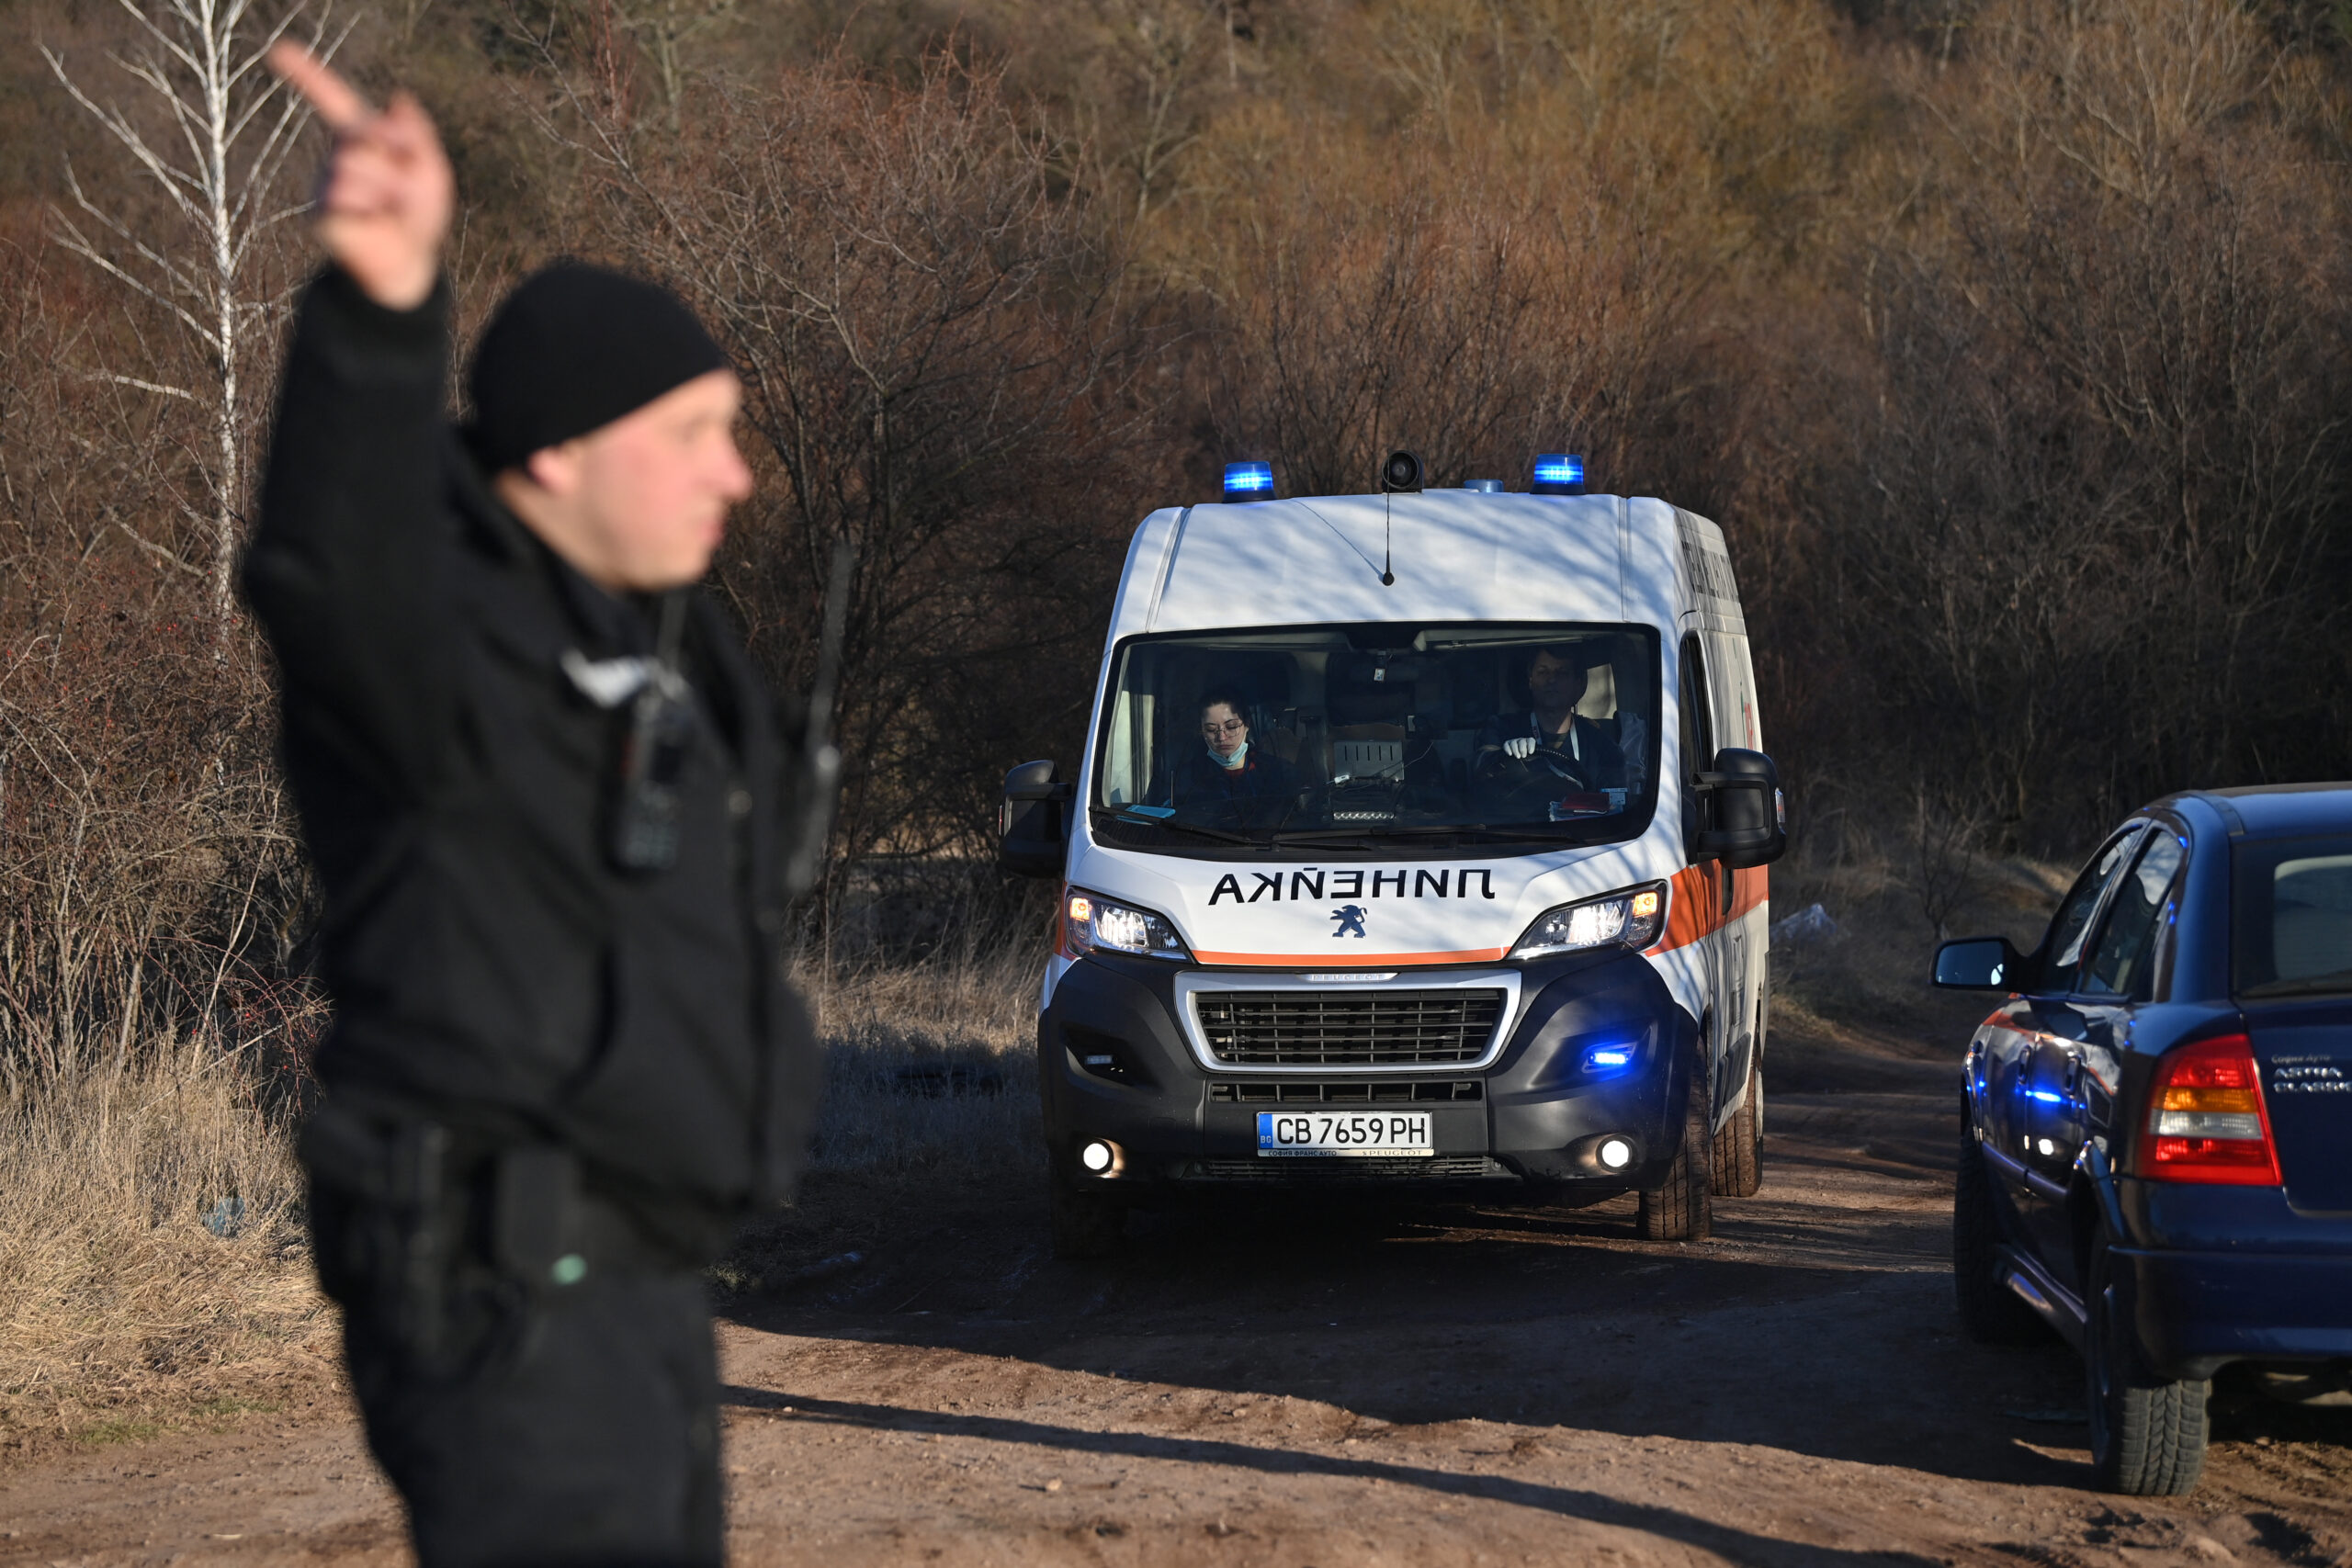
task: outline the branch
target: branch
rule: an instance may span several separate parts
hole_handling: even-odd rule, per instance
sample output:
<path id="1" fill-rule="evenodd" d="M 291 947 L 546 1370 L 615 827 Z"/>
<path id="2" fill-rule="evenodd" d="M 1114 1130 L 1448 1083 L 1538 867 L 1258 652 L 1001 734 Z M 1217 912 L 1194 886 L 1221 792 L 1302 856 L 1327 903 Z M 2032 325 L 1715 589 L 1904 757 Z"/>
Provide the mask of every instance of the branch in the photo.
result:
<path id="1" fill-rule="evenodd" d="M 56 213 L 64 231 L 64 245 L 67 250 L 81 256 L 153 303 L 173 313 L 194 333 L 217 353 L 220 351 L 214 333 L 183 307 L 127 271 L 93 247 L 89 241 L 60 212 Z"/>
<path id="2" fill-rule="evenodd" d="M 201 221 L 201 214 L 181 187 L 198 183 L 165 164 L 118 111 L 101 106 L 86 96 L 64 71 L 61 59 L 42 44 L 40 51 L 70 96 L 101 123 L 159 182 L 184 215 L 193 221 Z"/>
<path id="3" fill-rule="evenodd" d="M 199 579 L 208 575 L 205 570 L 180 558 L 175 552 L 142 536 L 125 524 L 118 520 L 110 525 L 142 549 L 167 564 Z"/>
<path id="4" fill-rule="evenodd" d="M 131 387 L 161 394 L 194 400 L 195 395 L 188 389 L 150 382 L 117 373 L 86 371 L 77 373 L 85 379 Z"/>

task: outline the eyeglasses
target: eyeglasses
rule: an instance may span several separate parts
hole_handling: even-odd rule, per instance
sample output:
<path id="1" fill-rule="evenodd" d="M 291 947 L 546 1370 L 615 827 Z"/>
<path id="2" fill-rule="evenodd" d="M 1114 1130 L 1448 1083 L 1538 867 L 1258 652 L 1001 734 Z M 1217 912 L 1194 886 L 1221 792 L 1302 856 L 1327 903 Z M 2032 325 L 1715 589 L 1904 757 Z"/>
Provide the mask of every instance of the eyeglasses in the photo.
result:
<path id="1" fill-rule="evenodd" d="M 1237 718 L 1220 723 L 1204 722 L 1203 730 L 1205 735 L 1216 736 L 1222 734 L 1238 734 L 1246 730 L 1247 725 L 1243 720 Z"/>

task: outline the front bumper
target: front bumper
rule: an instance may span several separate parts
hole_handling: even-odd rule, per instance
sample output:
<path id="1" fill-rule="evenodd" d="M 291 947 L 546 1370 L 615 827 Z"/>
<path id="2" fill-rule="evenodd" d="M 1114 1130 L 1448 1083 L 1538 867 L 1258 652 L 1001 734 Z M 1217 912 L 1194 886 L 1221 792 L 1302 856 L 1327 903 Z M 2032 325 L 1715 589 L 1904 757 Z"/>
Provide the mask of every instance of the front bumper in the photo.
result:
<path id="1" fill-rule="evenodd" d="M 1424 1187 L 1578 1187 L 1603 1191 L 1661 1184 L 1679 1144 L 1697 1027 L 1645 958 L 1621 951 L 1521 964 L 1516 1013 L 1500 1025 L 1505 1043 L 1483 1068 L 1443 1065 L 1376 1072 L 1343 1066 L 1223 1070 L 1207 1063 L 1182 1022 L 1184 966 L 1147 959 L 1097 955 L 1073 964 L 1058 981 L 1038 1027 L 1045 1134 L 1066 1169 L 1079 1143 L 1099 1137 L 1118 1145 L 1123 1156 L 1115 1173 L 1097 1179 L 1146 1197 L 1150 1190 L 1390 1183 Z M 1430 1115 L 1434 1156 L 1410 1158 L 1261 1158 L 1256 1121 L 1261 1111 L 1296 1111 L 1311 1105 L 1343 1111 L 1402 1109 Z M 1603 1077 L 1583 1069 L 1585 1050 L 1600 1043 L 1631 1045 L 1632 1064 Z M 1602 1168 L 1596 1149 L 1610 1134 L 1628 1137 L 1636 1154 L 1625 1170 Z M 1461 969 L 1400 972 L 1393 986 L 1407 989 L 1465 974 Z M 1238 972 L 1192 970 L 1232 980 Z"/>

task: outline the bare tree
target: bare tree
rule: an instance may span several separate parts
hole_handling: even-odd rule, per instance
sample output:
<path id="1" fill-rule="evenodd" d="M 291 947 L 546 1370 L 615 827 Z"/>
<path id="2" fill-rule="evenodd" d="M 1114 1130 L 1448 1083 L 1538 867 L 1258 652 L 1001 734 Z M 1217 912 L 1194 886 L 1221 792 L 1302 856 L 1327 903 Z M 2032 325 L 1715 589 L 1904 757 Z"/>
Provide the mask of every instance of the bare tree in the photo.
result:
<path id="1" fill-rule="evenodd" d="M 1226 35 L 1228 78 L 1238 79 L 1229 6 L 1215 16 L 1197 0 L 1093 0 L 1101 38 L 1096 68 L 1107 78 L 1102 102 L 1092 107 L 1086 128 L 1091 145 L 1135 186 L 1136 218 L 1142 218 L 1170 181 L 1177 163 L 1198 140 L 1204 119 L 1205 79 L 1211 69 L 1211 28 L 1221 27 Z"/>
<path id="2" fill-rule="evenodd" d="M 1629 231 L 1510 193 L 1464 186 L 1450 195 L 1368 202 L 1331 194 L 1300 198 L 1284 225 L 1241 238 L 1228 264 L 1229 329 L 1211 416 L 1224 447 L 1272 458 L 1286 487 L 1299 493 L 1351 493 L 1370 486 L 1381 454 L 1403 441 L 1418 446 L 1441 479 L 1510 477 L 1539 449 L 1570 441 L 1616 483 L 1626 479 L 1638 423 L 1671 401 L 1663 387 L 1683 278 Z M 1408 172 L 1396 183 L 1408 189 L 1429 184 Z"/>
<path id="3" fill-rule="evenodd" d="M 1500 17 L 1487 0 L 1436 0 L 1432 3 L 1389 4 L 1378 10 L 1373 35 L 1386 74 L 1418 102 L 1449 145 L 1454 141 L 1457 103 L 1467 87 L 1475 95 L 1476 56 L 1484 51 L 1500 26 Z"/>
<path id="4" fill-rule="evenodd" d="M 2342 513 L 2351 428 L 2338 394 L 2348 253 L 2290 142 L 2250 118 L 2276 63 L 2251 20 L 2226 0 L 2089 0 L 2064 10 L 2021 4 L 1990 8 L 1962 68 L 1923 72 L 1916 89 L 1932 133 L 1920 150 L 1917 184 L 1934 201 L 1935 223 L 1898 229 L 1870 258 L 1871 373 L 1849 393 L 1850 468 L 1836 459 L 1804 494 L 1827 553 L 1804 611 L 1843 638 L 1826 664 L 1867 669 L 1876 745 L 1901 739 L 1913 766 L 1990 810 L 2014 849 L 2059 842 L 2124 806 L 2175 787 L 2340 773 L 2343 763 Z"/>
<path id="5" fill-rule="evenodd" d="M 1904 872 L 1923 915 L 1939 941 L 1950 940 L 1952 919 L 1968 908 L 1979 892 L 1982 814 L 1964 795 L 1923 779 L 1917 787 Z"/>
<path id="6" fill-rule="evenodd" d="M 1139 423 L 1141 355 L 1154 340 L 1116 287 L 1122 259 L 1085 208 L 1057 193 L 1051 147 L 1023 131 L 995 77 L 934 55 L 906 87 L 792 72 L 767 91 L 721 85 L 679 140 L 628 123 L 619 97 L 564 87 L 576 118 L 560 126 L 602 180 L 597 241 L 617 258 L 674 282 L 717 327 L 747 386 L 746 417 L 763 450 L 762 491 L 731 529 L 719 576 L 762 659 L 786 689 L 805 680 L 835 544 L 854 549 L 839 729 L 851 765 L 838 837 L 847 853 L 908 855 L 973 844 L 989 822 L 990 778 L 1067 740 L 1091 692 L 1085 678 L 1118 547 L 1105 520 L 1126 520 L 1159 461 L 1125 440 Z"/>
<path id="7" fill-rule="evenodd" d="M 739 0 L 611 0 L 614 16 L 652 62 L 658 77 L 670 130 L 682 130 L 683 99 L 686 84 L 686 53 L 695 41 L 741 20 Z"/>
<path id="8" fill-rule="evenodd" d="M 217 654 L 225 655 L 233 605 L 233 570 L 251 474 L 255 420 L 247 371 L 278 297 L 259 276 L 262 246 L 300 207 L 288 203 L 282 176 L 307 110 L 260 64 L 263 52 L 299 20 L 308 0 L 297 0 L 269 22 L 256 16 L 253 0 L 118 0 L 135 25 L 132 46 L 110 60 L 141 90 L 132 106 L 91 95 L 45 43 L 41 55 L 73 100 L 95 118 L 164 199 L 164 220 L 142 224 L 127 205 L 110 209 L 91 197 L 68 163 L 70 208 L 56 211 L 63 243 L 175 325 L 198 351 L 200 374 L 182 383 L 115 367 L 96 372 L 120 385 L 197 403 L 209 415 L 212 451 L 198 466 L 206 491 L 200 506 L 182 498 L 182 512 L 209 534 L 207 561 L 191 569 L 209 575 Z M 184 554 L 146 539 L 149 548 L 187 565 Z"/>
<path id="9" fill-rule="evenodd" d="M 270 752 L 264 673 L 254 661 L 210 658 L 198 583 L 186 574 L 159 575 L 116 523 L 157 504 L 134 438 L 152 428 L 125 416 L 157 403 L 148 393 L 72 371 L 89 334 L 72 305 L 88 292 L 55 279 L 56 241 L 0 245 L 0 1098 L 15 1109 L 27 1095 L 181 1043 L 225 1050 L 250 1043 L 270 1026 L 260 1015 L 308 987 L 282 983 L 307 913 L 305 876 Z"/>

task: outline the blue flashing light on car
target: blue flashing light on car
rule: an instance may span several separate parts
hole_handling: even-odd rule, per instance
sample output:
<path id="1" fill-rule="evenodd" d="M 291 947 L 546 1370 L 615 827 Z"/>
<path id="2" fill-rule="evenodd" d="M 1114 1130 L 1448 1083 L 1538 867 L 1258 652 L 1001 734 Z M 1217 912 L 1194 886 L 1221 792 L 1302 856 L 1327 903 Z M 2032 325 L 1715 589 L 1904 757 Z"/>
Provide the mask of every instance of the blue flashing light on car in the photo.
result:
<path id="1" fill-rule="evenodd" d="M 1533 467 L 1532 492 L 1538 494 L 1572 494 L 1581 490 L 1585 479 L 1585 464 L 1580 455 L 1544 453 L 1536 455 Z"/>
<path id="2" fill-rule="evenodd" d="M 1629 1044 L 1603 1044 L 1589 1047 L 1582 1054 L 1582 1066 L 1587 1073 L 1598 1076 L 1608 1076 L 1623 1070 L 1633 1065 L 1636 1055 L 1635 1046 Z"/>
<path id="3" fill-rule="evenodd" d="M 1223 492 L 1226 501 L 1272 499 L 1275 490 L 1271 464 L 1263 462 L 1229 463 L 1224 468 Z"/>

